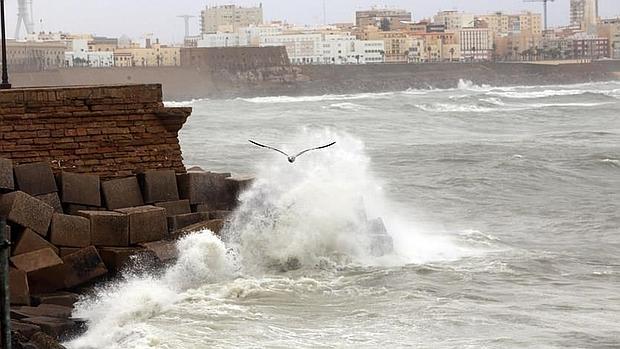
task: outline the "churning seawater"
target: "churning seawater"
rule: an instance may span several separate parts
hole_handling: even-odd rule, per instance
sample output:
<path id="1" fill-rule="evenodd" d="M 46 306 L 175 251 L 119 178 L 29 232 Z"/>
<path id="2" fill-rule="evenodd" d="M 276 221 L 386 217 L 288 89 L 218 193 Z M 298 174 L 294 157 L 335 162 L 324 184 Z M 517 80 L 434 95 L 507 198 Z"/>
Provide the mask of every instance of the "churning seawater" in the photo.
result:
<path id="1" fill-rule="evenodd" d="M 409 348 L 620 348 L 620 82 L 534 87 L 490 87 L 461 82 L 456 89 L 300 97 L 272 97 L 226 100 L 202 100 L 169 104 L 193 106 L 194 112 L 180 135 L 186 163 L 210 170 L 257 175 L 256 185 L 241 198 L 243 203 L 221 241 L 204 231 L 179 242 L 180 259 L 173 267 L 156 273 L 127 273 L 123 279 L 98 290 L 96 296 L 82 301 L 74 315 L 90 320 L 88 333 L 68 344 L 70 348 Z M 382 217 L 396 245 L 394 254 L 377 258 L 368 253 L 368 243 L 357 227 L 364 218 L 360 206 L 368 219 Z M 252 139 L 293 151 L 337 140 L 336 147 L 305 155 L 291 166 L 282 155 L 251 146 L 246 139 Z M 288 268 L 291 258 L 298 262 L 295 268 Z"/>

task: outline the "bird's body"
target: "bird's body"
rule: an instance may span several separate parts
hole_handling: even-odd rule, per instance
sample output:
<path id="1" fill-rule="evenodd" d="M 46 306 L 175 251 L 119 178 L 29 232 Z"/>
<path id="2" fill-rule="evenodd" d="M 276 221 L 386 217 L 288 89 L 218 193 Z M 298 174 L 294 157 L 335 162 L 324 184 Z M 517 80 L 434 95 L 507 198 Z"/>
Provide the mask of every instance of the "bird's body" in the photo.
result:
<path id="1" fill-rule="evenodd" d="M 258 143 L 254 141 L 250 140 L 249 141 L 249 142 L 257 146 L 275 151 L 280 153 L 286 156 L 288 160 L 288 162 L 292 164 L 296 161 L 298 157 L 310 151 L 324 149 L 332 146 L 336 144 L 336 142 L 333 142 L 327 145 L 322 146 L 314 148 L 307 149 L 295 155 L 290 155 L 276 148 Z"/>

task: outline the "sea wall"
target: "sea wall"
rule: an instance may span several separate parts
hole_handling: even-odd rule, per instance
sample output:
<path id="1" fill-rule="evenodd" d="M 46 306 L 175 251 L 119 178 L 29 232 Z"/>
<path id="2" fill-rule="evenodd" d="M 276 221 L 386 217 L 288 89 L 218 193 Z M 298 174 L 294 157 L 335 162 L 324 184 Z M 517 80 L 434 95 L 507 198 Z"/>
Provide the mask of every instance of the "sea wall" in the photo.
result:
<path id="1" fill-rule="evenodd" d="M 191 112 L 191 108 L 167 108 L 163 106 L 161 85 L 120 85 L 116 86 L 100 86 L 53 88 L 31 88 L 0 91 L 0 157 L 12 159 L 16 165 L 39 162 L 48 162 L 55 172 L 66 171 L 96 174 L 106 178 L 125 176 L 153 169 L 166 169 L 181 173 L 186 172 L 177 135 Z"/>
<path id="2" fill-rule="evenodd" d="M 12 82 L 17 86 L 91 84 L 95 82 L 108 84 L 129 83 L 162 83 L 165 100 L 186 100 L 198 98 L 228 98 L 279 95 L 313 95 L 331 93 L 338 94 L 347 93 L 393 91 L 415 88 L 445 88 L 456 87 L 460 79 L 469 80 L 477 84 L 508 85 L 564 84 L 611 80 L 617 80 L 620 75 L 620 61 L 603 61 L 594 63 L 549 65 L 525 63 L 469 63 L 345 65 L 265 66 L 249 69 L 190 67 L 166 67 L 89 69 L 80 68 L 28 73 L 15 73 L 11 75 Z"/>

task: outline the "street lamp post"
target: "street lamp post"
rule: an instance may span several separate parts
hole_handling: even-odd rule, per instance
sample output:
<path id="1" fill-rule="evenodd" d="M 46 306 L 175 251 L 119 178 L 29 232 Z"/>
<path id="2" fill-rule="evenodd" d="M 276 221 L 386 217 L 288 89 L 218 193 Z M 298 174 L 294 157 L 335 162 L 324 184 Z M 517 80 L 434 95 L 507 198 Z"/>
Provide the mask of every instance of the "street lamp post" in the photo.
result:
<path id="1" fill-rule="evenodd" d="M 1 39 L 2 43 L 1 47 L 2 53 L 2 81 L 0 85 L 0 89 L 10 89 L 11 87 L 8 76 L 7 59 L 6 37 L 5 22 L 4 0 L 0 0 L 0 11 Z"/>

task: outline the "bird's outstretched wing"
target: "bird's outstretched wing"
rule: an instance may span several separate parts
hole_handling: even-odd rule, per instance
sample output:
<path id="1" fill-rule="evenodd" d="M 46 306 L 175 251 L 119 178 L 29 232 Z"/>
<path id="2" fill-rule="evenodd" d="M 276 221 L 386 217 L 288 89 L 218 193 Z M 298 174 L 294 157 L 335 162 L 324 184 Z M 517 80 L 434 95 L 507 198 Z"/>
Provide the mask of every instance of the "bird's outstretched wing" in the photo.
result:
<path id="1" fill-rule="evenodd" d="M 324 149 L 332 146 L 336 144 L 336 142 L 332 142 L 332 143 L 322 146 L 314 148 L 312 148 L 305 150 L 301 152 L 296 155 L 295 154 L 295 159 L 296 158 L 308 152 L 316 150 Z"/>
<path id="2" fill-rule="evenodd" d="M 276 148 L 269 146 L 261 144 L 251 140 L 249 140 L 249 142 L 255 145 L 260 147 L 265 148 L 272 150 L 273 150 L 282 154 L 286 156 L 287 157 L 289 157 L 290 156 L 286 153 Z"/>

